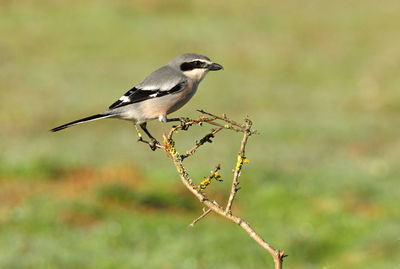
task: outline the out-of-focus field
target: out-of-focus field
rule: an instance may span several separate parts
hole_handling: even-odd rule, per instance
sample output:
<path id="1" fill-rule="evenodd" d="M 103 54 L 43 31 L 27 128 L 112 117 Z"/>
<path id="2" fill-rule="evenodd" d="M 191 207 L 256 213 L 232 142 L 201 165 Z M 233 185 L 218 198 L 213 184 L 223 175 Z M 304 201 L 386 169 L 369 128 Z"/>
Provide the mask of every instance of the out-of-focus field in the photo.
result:
<path id="1" fill-rule="evenodd" d="M 175 115 L 196 117 L 198 108 L 239 119 L 248 113 L 260 133 L 249 141 L 247 156 L 251 161 L 242 173 L 242 187 L 233 210 L 250 222 L 267 241 L 286 252 L 285 268 L 400 268 L 400 186 L 400 2 L 396 0 L 381 1 L 208 1 L 50 1 L 0 1 L 0 268 L 271 268 L 273 263 L 269 255 L 236 226 L 216 216 L 209 216 L 190 230 L 185 227 L 201 213 L 201 206 L 182 186 L 169 159 L 161 152 L 151 152 L 147 146 L 137 143 L 134 129 L 127 121 L 105 120 L 73 128 L 54 134 L 49 129 L 63 123 L 101 111 L 145 76 L 177 55 L 186 52 L 202 53 L 224 66 L 224 71 L 210 73 L 202 83 L 194 99 Z M 240 140 L 236 134 L 225 133 L 216 137 L 212 146 L 202 148 L 188 164 L 193 179 L 199 181 L 220 161 L 225 182 L 211 184 L 212 194 L 219 202 L 225 199 Z M 204 126 L 179 135 L 182 148 L 188 147 L 207 130 Z M 168 125 L 154 122 L 148 126 L 159 138 Z"/>

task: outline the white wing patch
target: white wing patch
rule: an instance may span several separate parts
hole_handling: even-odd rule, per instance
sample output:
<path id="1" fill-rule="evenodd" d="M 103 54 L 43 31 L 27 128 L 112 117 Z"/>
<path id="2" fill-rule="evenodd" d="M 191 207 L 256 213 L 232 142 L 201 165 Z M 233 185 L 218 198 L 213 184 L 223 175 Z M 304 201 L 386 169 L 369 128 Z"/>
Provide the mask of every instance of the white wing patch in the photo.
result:
<path id="1" fill-rule="evenodd" d="M 152 98 L 157 96 L 159 94 L 157 93 L 153 93 L 155 94 L 151 94 L 148 96 Z"/>
<path id="2" fill-rule="evenodd" d="M 130 98 L 129 97 L 124 95 L 125 96 L 122 96 L 119 100 L 123 102 L 130 102 Z"/>

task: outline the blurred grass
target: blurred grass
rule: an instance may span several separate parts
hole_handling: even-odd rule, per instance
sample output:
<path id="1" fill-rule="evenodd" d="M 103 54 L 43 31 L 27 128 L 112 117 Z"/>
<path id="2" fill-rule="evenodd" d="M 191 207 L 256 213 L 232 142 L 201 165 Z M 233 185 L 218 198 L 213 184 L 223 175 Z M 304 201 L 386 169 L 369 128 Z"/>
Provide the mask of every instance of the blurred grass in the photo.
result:
<path id="1" fill-rule="evenodd" d="M 257 268 L 272 264 L 270 257 L 235 226 L 212 216 L 187 231 L 186 226 L 202 209 L 179 184 L 173 168 L 163 154 L 154 153 L 136 142 L 134 128 L 125 122 L 102 121 L 51 135 L 47 130 L 59 124 L 100 111 L 150 72 L 180 53 L 189 52 L 203 53 L 224 66 L 225 70 L 207 76 L 193 100 L 175 115 L 197 116 L 195 109 L 201 108 L 216 113 L 224 112 L 237 119 L 248 113 L 261 134 L 252 138 L 248 148 L 249 167 L 243 172 L 242 187 L 235 209 L 275 246 L 283 249 L 290 255 L 284 263 L 287 268 L 399 268 L 399 224 L 400 95 L 400 35 L 400 3 L 396 1 L 289 1 L 285 2 L 257 1 L 85 1 L 0 1 L 0 268 Z M 193 178 L 201 179 L 218 162 L 222 163 L 224 177 L 228 178 L 238 146 L 236 134 L 221 134 L 215 138 L 214 146 L 201 149 L 195 160 L 187 160 Z M 214 187 L 213 195 L 221 201 L 230 185 L 228 180 Z M 158 136 L 169 127 L 151 122 L 149 127 Z M 181 133 L 182 148 L 191 145 L 193 139 Z M 191 134 L 199 139 L 204 129 L 192 129 Z"/>

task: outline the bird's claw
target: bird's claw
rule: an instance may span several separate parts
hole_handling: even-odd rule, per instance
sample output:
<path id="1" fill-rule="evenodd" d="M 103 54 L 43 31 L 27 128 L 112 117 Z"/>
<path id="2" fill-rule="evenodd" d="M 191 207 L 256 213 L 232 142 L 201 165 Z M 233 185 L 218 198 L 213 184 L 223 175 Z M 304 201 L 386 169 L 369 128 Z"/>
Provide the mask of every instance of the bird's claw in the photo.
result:
<path id="1" fill-rule="evenodd" d="M 155 151 L 157 149 L 157 145 L 160 145 L 158 141 L 155 139 L 153 137 L 149 143 L 149 145 L 152 151 Z"/>
<path id="2" fill-rule="evenodd" d="M 182 118 L 184 117 L 180 118 L 180 123 L 181 127 L 180 129 L 184 131 L 188 130 L 190 125 L 188 123 L 187 125 L 187 120 L 190 120 L 187 118 Z"/>

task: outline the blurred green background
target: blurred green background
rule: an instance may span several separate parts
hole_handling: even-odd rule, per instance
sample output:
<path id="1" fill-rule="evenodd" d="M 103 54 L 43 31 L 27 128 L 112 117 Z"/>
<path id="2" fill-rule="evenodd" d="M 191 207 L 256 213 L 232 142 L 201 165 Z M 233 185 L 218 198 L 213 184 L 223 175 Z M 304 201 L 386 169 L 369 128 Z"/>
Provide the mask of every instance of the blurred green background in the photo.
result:
<path id="1" fill-rule="evenodd" d="M 250 138 L 247 155 L 251 162 L 241 174 L 242 187 L 233 211 L 245 219 L 272 245 L 287 252 L 284 268 L 400 268 L 400 209 L 399 205 L 400 113 L 400 2 L 396 0 L 378 1 L 213 1 L 209 0 L 197 1 L 74 1 L 0 1 L 0 268 L 272 268 L 272 258 L 236 226 L 217 216 L 209 216 L 190 230 L 185 227 L 201 213 L 201 206 L 182 186 L 171 163 L 161 151 L 151 152 L 147 146 L 137 143 L 135 131 L 130 123 L 107 119 L 54 134 L 47 131 L 57 125 L 102 111 L 145 76 L 180 53 L 191 52 L 204 54 L 225 67 L 223 71 L 210 73 L 202 83 L 194 99 L 174 115 L 197 117 L 197 108 L 239 119 L 248 114 L 261 134 Z M 212 146 L 204 147 L 187 163 L 192 178 L 198 182 L 218 163 L 222 164 L 223 183 L 212 183 L 209 195 L 221 202 L 226 199 L 240 137 L 230 132 L 217 135 Z M 185 149 L 209 129 L 203 127 L 179 134 L 180 149 Z M 159 138 L 169 125 L 152 122 L 149 127 Z"/>

